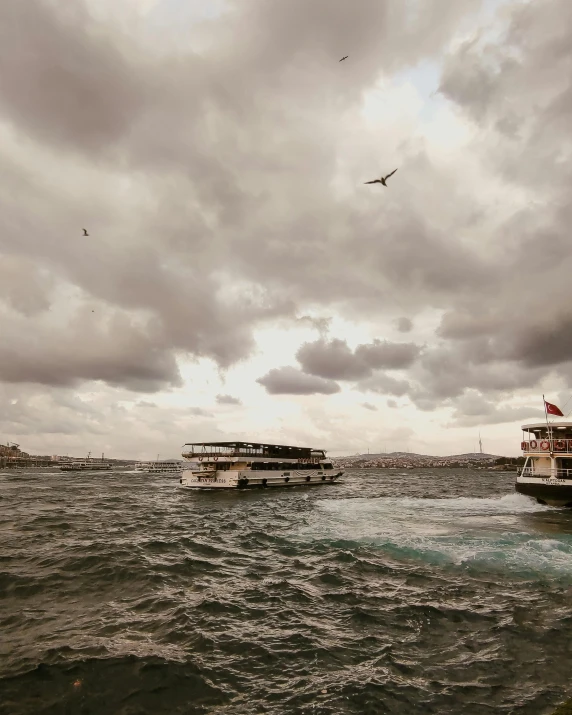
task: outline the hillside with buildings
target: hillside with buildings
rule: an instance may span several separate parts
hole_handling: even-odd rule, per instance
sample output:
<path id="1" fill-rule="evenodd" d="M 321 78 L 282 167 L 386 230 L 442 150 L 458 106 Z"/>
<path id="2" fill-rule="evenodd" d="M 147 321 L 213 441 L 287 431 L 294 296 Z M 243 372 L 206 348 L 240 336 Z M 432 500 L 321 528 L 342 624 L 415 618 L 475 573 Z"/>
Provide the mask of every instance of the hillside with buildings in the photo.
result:
<path id="1" fill-rule="evenodd" d="M 349 468 L 418 468 L 425 467 L 442 468 L 446 467 L 469 468 L 488 468 L 520 465 L 524 462 L 524 458 L 513 458 L 481 453 L 473 453 L 445 456 L 435 456 L 404 452 L 392 452 L 394 453 L 361 454 L 338 457 L 332 460 L 336 467 Z"/>
<path id="2" fill-rule="evenodd" d="M 473 453 L 445 456 L 435 456 L 404 452 L 394 452 L 390 453 L 376 453 L 360 454 L 337 457 L 331 460 L 336 467 L 347 468 L 375 468 L 379 469 L 388 468 L 442 468 L 446 467 L 469 468 L 494 468 L 513 467 L 524 464 L 524 458 L 513 458 L 481 453 Z M 6 445 L 0 444 L 0 467 L 54 467 L 73 461 L 85 461 L 85 458 L 52 455 L 33 455 L 22 451 L 19 445 L 14 443 L 7 443 Z M 105 461 L 118 467 L 134 465 L 134 460 L 111 459 L 105 457 Z"/>
<path id="3" fill-rule="evenodd" d="M 56 467 L 62 464 L 73 462 L 80 462 L 85 461 L 86 457 L 73 457 L 54 455 L 36 455 L 30 454 L 21 450 L 18 444 L 9 442 L 6 444 L 0 444 L 0 468 L 7 468 L 52 467 Z M 119 467 L 124 466 L 128 466 L 134 464 L 134 460 L 114 459 L 105 458 L 105 461 Z M 103 462 L 104 455 L 100 458 Z M 87 458 L 91 458 L 89 454 Z"/>

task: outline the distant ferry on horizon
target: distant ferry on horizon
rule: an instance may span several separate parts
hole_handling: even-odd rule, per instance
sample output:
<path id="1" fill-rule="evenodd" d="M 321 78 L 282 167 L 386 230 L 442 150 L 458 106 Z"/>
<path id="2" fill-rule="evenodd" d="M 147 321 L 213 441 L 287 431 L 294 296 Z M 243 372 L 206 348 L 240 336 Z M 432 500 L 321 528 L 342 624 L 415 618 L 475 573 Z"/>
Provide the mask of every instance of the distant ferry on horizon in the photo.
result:
<path id="1" fill-rule="evenodd" d="M 90 458 L 91 452 L 89 452 L 85 461 L 70 461 L 60 466 L 60 470 L 65 471 L 109 471 L 113 469 L 113 464 L 104 462 L 104 456 L 102 453 L 101 461 L 95 460 Z"/>
<path id="2" fill-rule="evenodd" d="M 230 489 L 299 486 L 315 486 L 335 483 L 344 474 L 343 470 L 335 469 L 323 450 L 301 447 L 250 442 L 207 442 L 184 444 L 182 455 L 185 460 L 199 463 L 199 469 L 184 469 L 180 479 L 180 485 L 185 488 L 194 489 Z"/>
<path id="3" fill-rule="evenodd" d="M 176 473 L 181 472 L 184 467 L 183 463 L 175 460 L 169 461 L 162 461 L 154 460 L 156 461 L 138 462 L 135 465 L 135 471 L 139 472 L 154 473 Z"/>
<path id="4" fill-rule="evenodd" d="M 534 498 L 541 504 L 558 507 L 572 507 L 572 422 L 538 423 L 523 425 L 522 430 L 529 438 L 522 441 L 521 448 L 525 457 L 525 462 L 516 479 L 515 488 L 517 492 Z"/>

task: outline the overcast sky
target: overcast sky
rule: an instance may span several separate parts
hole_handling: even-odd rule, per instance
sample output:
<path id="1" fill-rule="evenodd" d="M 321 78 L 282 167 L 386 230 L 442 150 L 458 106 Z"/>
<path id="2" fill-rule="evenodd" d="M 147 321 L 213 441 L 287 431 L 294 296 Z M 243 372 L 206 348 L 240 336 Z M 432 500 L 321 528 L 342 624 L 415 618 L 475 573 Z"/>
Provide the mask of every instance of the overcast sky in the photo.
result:
<path id="1" fill-rule="evenodd" d="M 29 452 L 138 458 L 177 457 L 186 441 L 245 439 L 315 446 L 336 455 L 387 449 L 443 454 L 473 451 L 481 432 L 487 453 L 518 454 L 521 423 L 543 419 L 542 396 L 572 411 L 572 1 L 495 2 L 475 0 L 224 0 L 20 0 L 0 4 L 0 442 L 13 441 Z M 386 187 L 363 183 L 399 168 Z"/>

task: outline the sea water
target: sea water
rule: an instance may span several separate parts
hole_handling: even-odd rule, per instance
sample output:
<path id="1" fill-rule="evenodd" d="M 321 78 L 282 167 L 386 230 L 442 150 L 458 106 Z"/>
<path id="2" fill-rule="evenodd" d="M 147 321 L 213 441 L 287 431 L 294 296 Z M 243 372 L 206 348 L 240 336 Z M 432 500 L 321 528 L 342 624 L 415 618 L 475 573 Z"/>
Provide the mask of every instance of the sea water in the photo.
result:
<path id="1" fill-rule="evenodd" d="M 390 713 L 547 714 L 572 691 L 572 511 L 545 507 L 514 492 L 514 473 L 445 469 L 349 471 L 339 485 L 203 493 L 179 489 L 177 474 L 16 472 L 0 471 L 0 713 L 176 714 Z"/>

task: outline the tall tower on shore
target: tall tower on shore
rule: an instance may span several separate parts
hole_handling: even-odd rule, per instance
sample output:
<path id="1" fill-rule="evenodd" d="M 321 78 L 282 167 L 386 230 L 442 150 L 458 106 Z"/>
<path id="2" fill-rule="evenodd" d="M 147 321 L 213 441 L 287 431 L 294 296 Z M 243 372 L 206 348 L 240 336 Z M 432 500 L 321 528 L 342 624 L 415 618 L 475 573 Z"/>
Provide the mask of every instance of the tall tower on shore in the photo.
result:
<path id="1" fill-rule="evenodd" d="M 479 446 L 480 454 L 483 454 L 483 450 L 482 441 L 480 433 L 479 434 Z"/>

